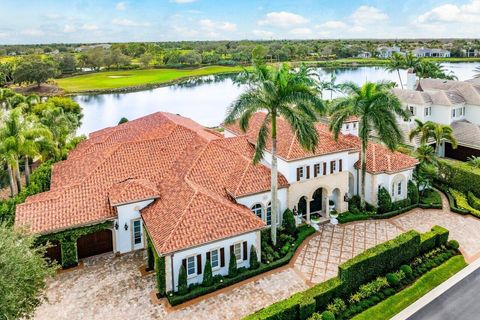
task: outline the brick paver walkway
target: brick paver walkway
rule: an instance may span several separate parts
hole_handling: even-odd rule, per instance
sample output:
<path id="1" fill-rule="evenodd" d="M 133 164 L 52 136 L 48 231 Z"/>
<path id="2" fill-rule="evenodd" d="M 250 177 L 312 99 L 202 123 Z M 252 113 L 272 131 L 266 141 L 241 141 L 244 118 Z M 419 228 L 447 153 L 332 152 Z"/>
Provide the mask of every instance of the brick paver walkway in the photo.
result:
<path id="1" fill-rule="evenodd" d="M 151 302 L 150 293 L 155 289 L 155 279 L 153 274 L 141 277 L 139 267 L 145 264 L 143 251 L 117 257 L 106 255 L 87 259 L 85 268 L 59 274 L 49 282 L 47 292 L 49 300 L 37 309 L 35 319 L 190 319 L 239 319 L 253 312 L 336 275 L 338 265 L 342 262 L 370 247 L 394 237 L 400 233 L 413 228 L 423 232 L 428 231 L 433 225 L 438 224 L 449 229 L 453 238 L 458 240 L 467 259 L 471 261 L 480 255 L 480 220 L 469 216 L 463 216 L 449 212 L 448 203 L 444 203 L 444 210 L 428 210 L 416 209 L 407 214 L 388 220 L 354 222 L 339 226 L 323 225 L 320 230 L 302 249 L 291 265 L 223 290 L 185 305 L 173 309 L 162 304 L 156 305 Z"/>

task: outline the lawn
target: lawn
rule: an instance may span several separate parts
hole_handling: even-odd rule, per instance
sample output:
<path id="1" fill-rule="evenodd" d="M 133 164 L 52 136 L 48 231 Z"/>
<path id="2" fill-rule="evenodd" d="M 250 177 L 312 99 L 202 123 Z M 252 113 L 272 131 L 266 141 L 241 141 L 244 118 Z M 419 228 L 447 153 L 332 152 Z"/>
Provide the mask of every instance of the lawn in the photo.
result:
<path id="1" fill-rule="evenodd" d="M 67 92 L 71 93 L 98 90 L 106 90 L 147 85 L 163 84 L 190 77 L 224 73 L 232 73 L 242 71 L 241 67 L 211 66 L 195 69 L 153 69 L 139 70 L 117 71 L 109 71 L 94 73 L 59 79 L 56 80 L 59 87 Z"/>
<path id="2" fill-rule="evenodd" d="M 425 274 L 410 286 L 373 307 L 367 310 L 353 318 L 355 320 L 377 320 L 389 319 L 397 314 L 423 296 L 428 292 L 442 283 L 462 269 L 467 265 L 462 255 L 458 255 L 453 257 L 443 264 L 438 267 L 433 269 Z"/>

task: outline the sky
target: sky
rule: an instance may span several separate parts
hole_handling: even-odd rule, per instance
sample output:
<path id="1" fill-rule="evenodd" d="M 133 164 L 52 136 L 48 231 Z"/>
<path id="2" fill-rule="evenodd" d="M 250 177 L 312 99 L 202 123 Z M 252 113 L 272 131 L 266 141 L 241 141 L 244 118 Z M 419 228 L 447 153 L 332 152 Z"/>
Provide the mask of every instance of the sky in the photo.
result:
<path id="1" fill-rule="evenodd" d="M 0 0 L 0 44 L 75 43 L 151 41 L 270 39 L 322 39 L 351 38 L 472 38 L 480 36 L 480 0 L 447 1 L 437 0 L 373 0 L 369 1 L 351 0 L 286 0 L 257 1 L 249 0 L 128 0 L 123 1 L 83 0 Z"/>

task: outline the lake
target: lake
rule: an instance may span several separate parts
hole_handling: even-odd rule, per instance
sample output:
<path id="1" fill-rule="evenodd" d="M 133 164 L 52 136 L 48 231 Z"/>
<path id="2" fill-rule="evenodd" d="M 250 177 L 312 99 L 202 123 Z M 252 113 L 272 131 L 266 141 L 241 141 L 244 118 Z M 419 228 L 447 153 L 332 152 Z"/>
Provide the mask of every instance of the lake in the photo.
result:
<path id="1" fill-rule="evenodd" d="M 239 86 L 233 82 L 233 75 L 209 76 L 191 80 L 182 84 L 167 86 L 149 90 L 135 92 L 91 95 L 78 95 L 73 98 L 82 106 L 84 114 L 83 123 L 78 133 L 85 134 L 107 127 L 116 125 L 121 118 L 125 117 L 130 120 L 158 111 L 165 111 L 182 115 L 190 118 L 205 126 L 211 127 L 219 125 L 225 117 L 227 107 L 245 90 L 245 86 Z M 351 81 L 359 85 L 367 81 L 391 80 L 398 83 L 398 76 L 396 72 L 391 73 L 386 71 L 381 67 L 358 67 L 356 68 L 343 68 L 332 70 L 318 68 L 318 72 L 324 80 L 329 80 L 332 72 L 336 73 L 336 83 Z M 473 79 L 475 67 L 480 66 L 480 63 L 442 63 L 446 70 L 451 71 L 461 80 Z M 401 75 L 403 83 L 406 84 L 406 71 L 402 71 Z M 329 98 L 331 92 L 325 92 L 324 97 Z M 334 93 L 333 97 L 339 95 Z"/>

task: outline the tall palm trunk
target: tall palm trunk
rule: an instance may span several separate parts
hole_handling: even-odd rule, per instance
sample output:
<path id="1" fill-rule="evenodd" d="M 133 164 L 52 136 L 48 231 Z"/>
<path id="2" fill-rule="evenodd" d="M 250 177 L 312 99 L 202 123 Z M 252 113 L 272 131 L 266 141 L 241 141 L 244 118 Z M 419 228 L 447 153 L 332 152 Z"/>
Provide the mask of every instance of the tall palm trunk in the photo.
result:
<path id="1" fill-rule="evenodd" d="M 11 196 L 13 197 L 17 194 L 17 190 L 14 179 L 13 175 L 13 171 L 11 165 L 9 164 L 7 164 L 7 169 L 9 180 Z"/>
<path id="2" fill-rule="evenodd" d="M 271 234 L 272 242 L 274 246 L 276 245 L 277 231 L 277 222 L 278 204 L 277 200 L 278 186 L 277 181 L 278 177 L 277 158 L 277 151 L 276 128 L 276 114 L 274 111 L 272 114 L 271 132 L 272 146 L 271 181 Z"/>
<path id="3" fill-rule="evenodd" d="M 20 193 L 22 188 L 21 185 L 21 177 L 19 167 L 19 163 L 17 159 L 16 164 L 15 171 L 15 175 L 17 186 L 18 193 Z"/>
<path id="4" fill-rule="evenodd" d="M 25 180 L 26 186 L 29 186 L 30 184 L 30 173 L 29 160 L 28 156 L 25 156 L 25 171 L 24 169 L 25 176 Z"/>
<path id="5" fill-rule="evenodd" d="M 400 69 L 397 69 L 397 71 L 400 83 L 402 89 L 404 89 L 403 84 L 400 73 Z"/>
<path id="6" fill-rule="evenodd" d="M 362 142 L 361 160 L 361 186 L 360 190 L 361 206 L 362 209 L 365 209 L 365 198 L 366 178 L 366 158 L 367 146 L 366 144 Z"/>

